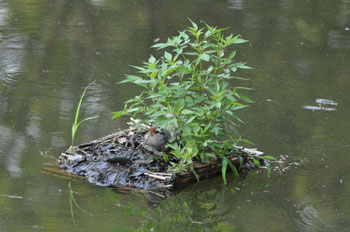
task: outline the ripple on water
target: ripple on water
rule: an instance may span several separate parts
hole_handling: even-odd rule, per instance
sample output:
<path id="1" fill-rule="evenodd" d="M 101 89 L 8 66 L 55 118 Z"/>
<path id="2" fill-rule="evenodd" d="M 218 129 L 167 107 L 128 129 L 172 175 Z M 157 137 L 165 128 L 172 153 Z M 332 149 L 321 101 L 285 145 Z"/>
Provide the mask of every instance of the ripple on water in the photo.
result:
<path id="1" fill-rule="evenodd" d="M 22 66 L 24 53 L 23 44 L 23 40 L 25 40 L 25 37 L 15 33 L 8 36 L 3 36 L 0 31 L 1 38 L 0 57 L 0 80 L 3 80 L 5 84 L 10 84 L 16 82 L 15 77 L 22 72 Z"/>
<path id="2" fill-rule="evenodd" d="M 308 206 L 304 205 L 305 206 L 301 206 L 301 209 L 296 211 L 297 215 L 299 216 L 295 218 L 297 226 L 302 230 L 300 231 L 336 231 L 340 229 L 335 226 L 338 223 L 331 223 L 330 218 L 326 218 L 323 214 L 318 211 L 318 209 L 312 206 Z"/>
<path id="3" fill-rule="evenodd" d="M 297 226 L 301 229 L 298 231 L 347 231 L 350 225 L 347 217 L 349 212 L 344 211 L 343 203 L 347 201 L 347 197 L 339 195 L 337 189 L 334 189 L 333 192 L 329 192 L 321 194 L 321 196 L 316 196 L 310 197 L 298 205 L 296 207 L 296 215 L 295 219 Z"/>

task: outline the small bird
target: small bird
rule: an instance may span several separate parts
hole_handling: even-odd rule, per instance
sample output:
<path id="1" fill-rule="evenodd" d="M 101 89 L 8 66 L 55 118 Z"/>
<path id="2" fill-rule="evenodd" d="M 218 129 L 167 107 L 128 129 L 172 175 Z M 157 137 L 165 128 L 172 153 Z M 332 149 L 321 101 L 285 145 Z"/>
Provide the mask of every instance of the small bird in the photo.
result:
<path id="1" fill-rule="evenodd" d="M 165 146 L 168 142 L 168 141 L 172 136 L 170 132 L 166 131 L 162 130 L 164 129 L 159 130 L 154 127 L 151 127 L 149 131 L 144 135 L 144 145 L 149 146 L 157 150 L 158 151 L 163 151 L 165 150 Z"/>

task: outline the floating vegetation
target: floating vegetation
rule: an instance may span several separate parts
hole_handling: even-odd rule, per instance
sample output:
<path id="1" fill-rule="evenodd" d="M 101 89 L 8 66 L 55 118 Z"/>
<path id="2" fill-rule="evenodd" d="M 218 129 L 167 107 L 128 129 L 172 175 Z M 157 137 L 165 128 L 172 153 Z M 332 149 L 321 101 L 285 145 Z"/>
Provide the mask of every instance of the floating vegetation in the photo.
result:
<path id="1" fill-rule="evenodd" d="M 269 175 L 271 170 L 269 160 L 275 160 L 270 156 L 266 156 L 259 151 L 238 146 L 241 142 L 250 142 L 244 139 L 238 134 L 237 126 L 244 121 L 237 116 L 237 111 L 247 107 L 246 103 L 254 103 L 249 97 L 241 93 L 242 90 L 249 90 L 249 88 L 234 85 L 235 81 L 248 79 L 237 76 L 236 72 L 240 69 L 251 69 L 245 63 L 235 61 L 236 51 L 230 48 L 247 41 L 236 35 L 224 35 L 225 29 L 216 28 L 205 24 L 205 28 L 199 28 L 197 24 L 190 20 L 192 26 L 170 38 L 164 43 L 154 44 L 154 48 L 164 51 L 163 56 L 158 59 L 151 55 L 149 59 L 141 67 L 133 66 L 139 71 L 139 75 L 128 75 L 122 83 L 130 83 L 143 87 L 144 91 L 126 102 L 123 111 L 113 112 L 113 119 L 128 115 L 131 119 L 131 127 L 127 129 L 88 143 L 74 146 L 74 137 L 80 123 L 96 117 L 90 117 L 78 122 L 79 112 L 85 92 L 89 86 L 85 88 L 78 105 L 72 129 L 72 146 L 60 156 L 59 161 L 62 168 L 71 173 L 86 177 L 92 183 L 104 186 L 129 187 L 147 190 L 168 190 L 180 185 L 221 173 L 224 184 L 227 180 L 226 172 L 231 169 L 237 176 L 239 171 L 246 169 L 251 169 L 265 165 Z"/>
<path id="2" fill-rule="evenodd" d="M 171 148 L 171 154 L 179 160 L 179 162 L 169 162 L 177 172 L 181 172 L 192 166 L 194 160 L 199 160 L 206 164 L 211 159 L 221 160 L 223 180 L 226 184 L 226 171 L 230 169 L 237 174 L 236 168 L 225 155 L 235 149 L 236 145 L 242 142 L 250 142 L 241 137 L 237 129 L 240 123 L 245 123 L 236 113 L 254 102 L 241 92 L 251 89 L 246 87 L 238 86 L 236 81 L 249 80 L 238 76 L 238 71 L 242 69 L 251 69 L 246 63 L 237 61 L 235 46 L 247 42 L 238 35 L 231 34 L 225 35 L 227 28 L 217 28 L 204 23 L 205 27 L 201 28 L 190 19 L 191 26 L 170 38 L 166 42 L 153 45 L 152 47 L 158 50 L 162 50 L 162 56 L 157 59 L 152 54 L 142 66 L 133 66 L 138 70 L 138 75 L 129 75 L 120 83 L 129 83 L 143 87 L 143 91 L 137 96 L 126 101 L 124 109 L 113 113 L 113 120 L 125 115 L 137 119 L 142 123 L 147 124 L 164 131 L 173 132 L 174 136 L 167 137 L 168 142 L 167 147 Z"/>
<path id="3" fill-rule="evenodd" d="M 72 151 L 68 150 L 60 155 L 59 160 L 60 167 L 66 171 L 86 178 L 90 182 L 102 186 L 107 186 L 131 188 L 136 188 L 146 190 L 170 190 L 196 180 L 205 179 L 211 176 L 216 175 L 222 171 L 222 162 L 218 159 L 211 159 L 209 163 L 204 163 L 199 160 L 194 160 L 192 166 L 179 173 L 172 169 L 170 163 L 165 161 L 152 152 L 143 147 L 143 137 L 146 131 L 138 132 L 133 128 L 117 132 L 94 141 L 76 146 Z M 225 156 L 235 167 L 238 171 L 254 169 L 264 163 L 261 157 L 265 157 L 263 153 L 254 149 L 250 149 L 237 146 L 236 149 Z M 165 151 L 170 161 L 174 163 L 179 162 L 178 159 Z"/>

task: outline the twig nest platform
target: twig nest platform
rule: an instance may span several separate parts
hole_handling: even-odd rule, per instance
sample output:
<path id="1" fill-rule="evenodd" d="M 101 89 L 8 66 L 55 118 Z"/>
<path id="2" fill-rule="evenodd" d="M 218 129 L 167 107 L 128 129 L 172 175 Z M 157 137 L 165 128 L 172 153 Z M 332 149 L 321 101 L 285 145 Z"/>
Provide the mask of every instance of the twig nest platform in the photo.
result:
<path id="1" fill-rule="evenodd" d="M 87 143 L 79 145 L 70 150 L 62 153 L 59 157 L 59 162 L 60 166 L 64 171 L 85 177 L 90 182 L 101 186 L 124 187 L 128 187 L 146 190 L 170 190 L 179 185 L 183 185 L 198 179 L 203 179 L 221 173 L 221 160 L 213 160 L 208 163 L 204 163 L 199 161 L 194 161 L 193 166 L 196 176 L 189 168 L 180 173 L 175 173 L 169 169 L 170 165 L 157 155 L 153 154 L 150 150 L 144 149 L 143 144 L 143 139 L 144 133 L 138 133 L 133 129 L 126 129 Z M 263 153 L 254 149 L 249 149 L 238 146 L 235 152 L 227 156 L 232 162 L 238 170 L 248 169 L 252 169 L 256 167 L 251 157 L 258 159 Z M 168 154 L 169 158 L 172 162 L 177 162 L 177 159 Z"/>

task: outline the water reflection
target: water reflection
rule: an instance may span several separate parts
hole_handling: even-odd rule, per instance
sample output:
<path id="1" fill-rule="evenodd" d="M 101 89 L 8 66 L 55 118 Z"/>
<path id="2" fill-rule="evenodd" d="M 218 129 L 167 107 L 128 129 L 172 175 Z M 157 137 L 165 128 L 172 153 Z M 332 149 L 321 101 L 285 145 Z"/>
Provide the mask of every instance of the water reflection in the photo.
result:
<path id="1" fill-rule="evenodd" d="M 242 179 L 236 178 L 231 182 L 230 186 L 223 188 L 219 186 L 212 185 L 208 189 L 208 185 L 204 183 L 198 183 L 195 188 L 191 188 L 173 195 L 168 199 L 163 200 L 154 208 L 147 207 L 135 209 L 134 205 L 130 203 L 123 205 L 118 205 L 126 212 L 127 212 L 133 216 L 137 216 L 142 218 L 140 227 L 128 227 L 131 231 L 233 231 L 239 228 L 234 220 L 228 220 L 234 212 L 235 207 L 231 200 L 235 197 L 235 193 L 241 189 L 238 186 L 242 187 L 245 178 L 243 176 Z"/>
<path id="2" fill-rule="evenodd" d="M 335 48 L 339 49 L 340 48 L 349 49 L 350 47 L 350 33 L 347 31 L 342 31 L 330 30 L 328 33 L 328 44 L 331 48 Z"/>
<path id="3" fill-rule="evenodd" d="M 2 1 L 0 1 L 0 26 L 2 26 L 6 25 L 6 23 L 8 16 L 9 10 L 7 4 Z M 0 42 L 1 40 L 1 33 L 0 35 Z"/>
<path id="4" fill-rule="evenodd" d="M 8 195 L 0 194 L 0 198 L 3 197 L 13 199 L 23 199 L 23 197 L 22 196 Z"/>
<path id="5" fill-rule="evenodd" d="M 315 102 L 319 104 L 316 106 L 309 106 L 311 105 L 302 106 L 302 108 L 314 111 L 336 111 L 336 108 L 330 107 L 329 107 L 326 105 L 336 106 L 339 104 L 334 101 L 326 99 L 316 99 Z"/>
<path id="6" fill-rule="evenodd" d="M 4 126 L 0 125 L 0 149 L 1 147 L 0 160 L 2 164 L 4 164 L 5 168 L 9 174 L 13 178 L 17 178 L 22 176 L 22 171 L 21 162 L 22 154 L 26 148 L 26 137 L 13 131 L 13 130 Z"/>
<path id="7" fill-rule="evenodd" d="M 312 69 L 311 62 L 308 60 L 298 60 L 296 63 L 296 67 L 299 74 L 306 76 L 310 76 L 311 72 L 312 74 Z"/>
<path id="8" fill-rule="evenodd" d="M 240 10 L 244 9 L 244 0 L 228 0 L 228 8 L 234 10 Z"/>
<path id="9" fill-rule="evenodd" d="M 91 3 L 92 5 L 100 7 L 105 6 L 106 2 L 106 0 L 91 0 Z"/>
<path id="10" fill-rule="evenodd" d="M 295 3 L 295 1 L 293 0 L 281 0 L 280 3 L 282 9 L 292 9 L 294 7 Z"/>
<path id="11" fill-rule="evenodd" d="M 245 13 L 244 22 L 244 26 L 248 28 L 255 29 L 257 29 L 259 25 L 259 21 L 255 14 L 251 13 Z"/>
<path id="12" fill-rule="evenodd" d="M 17 81 L 13 78 L 17 75 L 21 73 L 24 54 L 23 46 L 25 41 L 24 37 L 19 34 L 14 34 L 10 35 L 4 35 L 0 44 L 0 80 L 2 80 L 6 83 L 13 83 Z"/>

